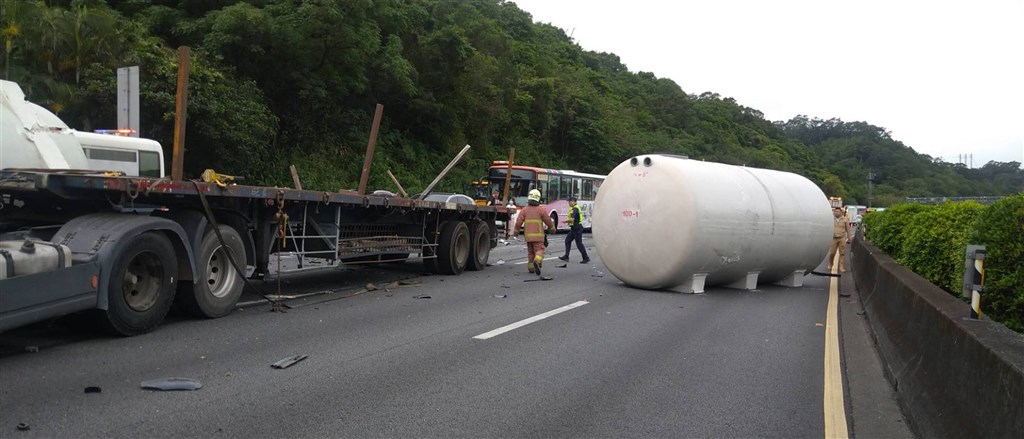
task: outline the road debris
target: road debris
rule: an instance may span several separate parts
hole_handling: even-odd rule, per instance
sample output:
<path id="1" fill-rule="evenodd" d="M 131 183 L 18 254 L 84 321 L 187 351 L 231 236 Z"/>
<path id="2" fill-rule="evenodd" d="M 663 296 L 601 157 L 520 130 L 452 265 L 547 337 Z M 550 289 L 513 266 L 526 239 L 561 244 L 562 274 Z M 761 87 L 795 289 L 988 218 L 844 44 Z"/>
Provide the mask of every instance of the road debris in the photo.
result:
<path id="1" fill-rule="evenodd" d="M 39 352 L 39 350 L 38 346 L 26 346 L 25 349 L 25 351 L 31 353 L 35 353 Z"/>
<path id="2" fill-rule="evenodd" d="M 433 298 L 429 295 L 417 295 L 412 297 L 415 299 L 429 299 Z"/>
<path id="3" fill-rule="evenodd" d="M 502 294 L 500 295 L 495 295 L 492 297 L 497 298 L 507 298 L 507 296 L 506 294 Z"/>
<path id="4" fill-rule="evenodd" d="M 307 355 L 295 355 L 280 360 L 270 365 L 275 369 L 284 369 L 293 365 L 307 358 Z"/>
<path id="5" fill-rule="evenodd" d="M 30 426 L 26 423 L 20 423 L 17 425 L 17 429 L 20 431 L 26 431 L 30 430 Z"/>
<path id="6" fill-rule="evenodd" d="M 102 391 L 101 387 L 95 386 L 88 386 L 90 387 L 85 387 L 84 392 L 85 393 L 101 393 Z"/>
<path id="7" fill-rule="evenodd" d="M 504 265 L 506 263 L 504 259 L 498 259 L 500 260 L 496 261 L 494 265 Z"/>
<path id="8" fill-rule="evenodd" d="M 562 265 L 557 265 L 556 268 L 567 268 L 567 264 L 560 264 Z"/>
<path id="9" fill-rule="evenodd" d="M 204 386 L 199 381 L 188 378 L 171 377 L 151 380 L 142 382 L 141 385 L 142 389 L 167 391 L 182 390 L 188 391 L 201 389 Z"/>

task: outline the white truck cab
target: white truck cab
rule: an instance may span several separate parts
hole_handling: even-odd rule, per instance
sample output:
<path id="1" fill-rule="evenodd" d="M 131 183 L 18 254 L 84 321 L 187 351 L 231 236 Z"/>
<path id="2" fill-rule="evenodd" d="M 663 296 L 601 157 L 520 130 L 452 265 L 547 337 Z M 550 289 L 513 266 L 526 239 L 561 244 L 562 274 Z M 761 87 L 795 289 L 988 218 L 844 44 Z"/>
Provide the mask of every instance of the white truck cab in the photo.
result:
<path id="1" fill-rule="evenodd" d="M 160 144 L 154 140 L 115 135 L 82 132 L 72 129 L 55 115 L 43 107 L 28 101 L 20 87 L 14 82 L 0 80 L 0 169 L 18 168 L 23 169 L 117 171 L 129 176 L 141 176 L 158 178 L 164 176 L 163 150 Z"/>

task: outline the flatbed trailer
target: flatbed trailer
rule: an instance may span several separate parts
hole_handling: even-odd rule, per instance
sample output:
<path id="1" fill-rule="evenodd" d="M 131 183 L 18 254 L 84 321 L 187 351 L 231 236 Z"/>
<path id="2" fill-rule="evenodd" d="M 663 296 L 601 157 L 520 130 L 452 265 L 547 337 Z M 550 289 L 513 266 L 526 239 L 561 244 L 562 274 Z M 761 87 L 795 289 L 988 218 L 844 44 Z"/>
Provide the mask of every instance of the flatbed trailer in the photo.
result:
<path id="1" fill-rule="evenodd" d="M 341 264 L 369 264 L 420 259 L 428 271 L 450 274 L 486 268 L 490 250 L 497 245 L 496 221 L 508 221 L 511 212 L 503 207 L 438 202 L 393 196 L 385 193 L 366 195 L 351 191 L 332 192 L 139 177 L 111 176 L 89 171 L 66 171 L 3 169 L 0 176 L 0 331 L 79 311 L 98 309 L 103 324 L 120 335 L 138 335 L 156 328 L 173 305 L 196 317 L 217 318 L 232 312 L 245 285 L 245 276 L 262 279 L 268 272 L 272 255 L 290 254 L 298 257 L 298 270 L 337 266 Z"/>

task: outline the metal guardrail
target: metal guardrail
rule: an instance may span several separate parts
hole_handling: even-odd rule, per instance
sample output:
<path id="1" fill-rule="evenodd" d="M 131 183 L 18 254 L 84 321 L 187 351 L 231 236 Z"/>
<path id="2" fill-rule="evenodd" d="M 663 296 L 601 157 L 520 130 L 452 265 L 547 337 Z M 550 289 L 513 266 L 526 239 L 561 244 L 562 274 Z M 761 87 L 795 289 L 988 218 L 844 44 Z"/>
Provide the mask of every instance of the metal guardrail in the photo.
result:
<path id="1" fill-rule="evenodd" d="M 1003 196 L 970 196 L 966 197 L 907 197 L 905 201 L 920 204 L 941 204 L 946 202 L 975 201 L 981 204 L 991 204 L 1005 197 Z"/>

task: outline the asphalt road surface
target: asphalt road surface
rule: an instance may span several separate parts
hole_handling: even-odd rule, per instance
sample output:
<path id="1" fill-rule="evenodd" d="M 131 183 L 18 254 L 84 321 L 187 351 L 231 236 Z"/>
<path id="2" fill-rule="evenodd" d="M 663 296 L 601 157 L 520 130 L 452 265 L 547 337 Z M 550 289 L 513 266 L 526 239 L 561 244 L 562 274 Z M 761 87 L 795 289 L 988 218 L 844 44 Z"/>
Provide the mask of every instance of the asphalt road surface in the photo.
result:
<path id="1" fill-rule="evenodd" d="M 268 304 L 252 301 L 224 319 L 196 320 L 172 316 L 151 334 L 118 339 L 93 332 L 84 317 L 74 316 L 0 334 L 0 437 L 582 437 L 825 437 L 825 329 L 830 279 L 808 275 L 802 289 L 763 285 L 751 292 L 717 287 L 697 295 L 631 289 L 607 272 L 593 249 L 591 264 L 582 265 L 575 249 L 568 265 L 552 258 L 544 263 L 545 282 L 525 272 L 525 249 L 519 241 L 492 251 L 490 268 L 457 276 L 423 275 L 420 262 L 339 269 L 282 277 L 282 288 L 293 308 L 284 313 L 270 312 Z M 843 325 L 845 366 L 856 365 L 856 373 L 843 375 L 845 420 L 853 436 L 909 437 L 856 313 L 858 305 L 847 298 L 840 308 L 856 318 Z M 170 377 L 192 378 L 203 384 L 195 391 L 142 390 L 142 381 Z M 289 367 L 275 370 L 270 364 L 295 355 L 309 356 Z M 561 254 L 561 236 L 549 247 L 549 258 Z M 263 287 L 276 292 L 277 284 L 273 279 Z M 86 387 L 99 387 L 99 393 L 86 393 Z"/>

